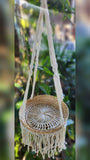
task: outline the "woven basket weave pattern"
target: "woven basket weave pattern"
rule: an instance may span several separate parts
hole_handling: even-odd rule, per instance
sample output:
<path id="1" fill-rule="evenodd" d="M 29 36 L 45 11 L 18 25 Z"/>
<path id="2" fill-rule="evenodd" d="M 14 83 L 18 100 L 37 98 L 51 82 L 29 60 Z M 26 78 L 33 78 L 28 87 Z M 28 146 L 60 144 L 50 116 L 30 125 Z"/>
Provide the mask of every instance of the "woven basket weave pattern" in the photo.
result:
<path id="1" fill-rule="evenodd" d="M 35 96 L 32 100 L 27 100 L 27 103 L 25 113 L 25 119 L 24 121 L 22 120 L 23 125 L 28 129 L 33 132 L 36 132 L 41 134 L 45 134 L 52 133 L 59 130 L 61 128 L 62 128 L 68 118 L 69 112 L 67 107 L 65 103 L 63 101 L 62 104 L 62 108 L 64 120 L 64 122 L 61 126 L 59 112 L 59 107 L 57 98 L 53 96 L 45 95 Z M 39 112 L 42 110 L 44 110 L 45 108 L 45 114 Z M 40 116 L 41 114 L 41 118 Z"/>

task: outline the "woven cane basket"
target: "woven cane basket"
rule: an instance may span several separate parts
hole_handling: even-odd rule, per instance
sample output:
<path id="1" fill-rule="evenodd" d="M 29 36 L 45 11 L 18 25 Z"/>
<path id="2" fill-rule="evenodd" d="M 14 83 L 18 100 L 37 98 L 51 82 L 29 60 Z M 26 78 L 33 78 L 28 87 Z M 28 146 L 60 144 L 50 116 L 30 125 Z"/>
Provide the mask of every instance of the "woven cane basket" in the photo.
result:
<path id="1" fill-rule="evenodd" d="M 62 104 L 62 108 L 64 121 L 63 125 L 61 124 L 60 123 L 60 118 L 58 101 L 56 97 L 48 95 L 40 95 L 35 97 L 31 100 L 32 99 L 27 100 L 26 108 L 25 113 L 25 121 L 22 121 L 22 124 L 28 129 L 32 132 L 43 134 L 46 134 L 55 132 L 61 129 L 65 125 L 68 118 L 69 112 L 67 107 L 65 103 L 63 101 Z"/>
<path id="2" fill-rule="evenodd" d="M 64 121 L 62 125 L 62 123 L 60 123 L 60 118 L 58 101 L 56 97 L 48 95 L 40 95 L 35 97 L 31 100 L 32 99 L 27 100 L 25 112 L 25 119 L 22 120 L 21 123 L 22 132 L 23 142 L 26 145 L 31 146 L 33 151 L 35 151 L 38 155 L 39 151 L 42 155 L 44 160 L 45 156 L 45 154 L 48 154 L 48 157 L 53 157 L 54 159 L 54 154 L 57 150 L 60 152 L 63 150 L 61 149 L 65 149 L 65 139 L 66 125 L 69 114 L 68 108 L 64 102 L 62 102 L 62 108 Z M 20 112 L 22 112 L 21 109 Z"/>

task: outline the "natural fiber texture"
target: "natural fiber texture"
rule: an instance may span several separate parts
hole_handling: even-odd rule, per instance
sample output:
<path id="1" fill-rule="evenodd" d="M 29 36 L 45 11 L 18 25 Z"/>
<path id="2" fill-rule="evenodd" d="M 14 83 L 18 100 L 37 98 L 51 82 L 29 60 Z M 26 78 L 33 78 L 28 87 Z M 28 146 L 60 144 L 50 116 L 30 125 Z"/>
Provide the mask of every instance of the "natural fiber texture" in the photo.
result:
<path id="1" fill-rule="evenodd" d="M 52 133 L 45 134 L 41 134 L 34 132 L 28 131 L 30 130 L 26 128 L 22 123 L 21 121 L 22 137 L 22 142 L 26 145 L 28 146 L 28 152 L 29 150 L 29 146 L 31 146 L 33 151 L 35 151 L 35 154 L 36 152 L 38 156 L 39 151 L 42 155 L 43 159 L 45 158 L 45 154 L 49 155 L 48 156 L 49 159 L 51 157 L 54 158 L 54 155 L 56 151 L 62 152 L 61 151 L 63 150 L 61 149 L 66 149 L 65 144 L 65 138 L 66 126 L 64 126 L 56 132 Z"/>
<path id="2" fill-rule="evenodd" d="M 38 66 L 38 62 L 40 49 L 41 41 L 43 29 L 43 13 L 44 13 L 42 9 L 40 12 L 40 20 L 38 25 L 39 27 L 37 37 L 36 36 L 37 41 L 36 46 L 37 47 L 36 54 L 36 59 L 34 73 L 34 77 L 32 90 L 31 99 L 33 98 L 34 94 L 35 87 L 36 75 Z M 41 7 L 43 7 L 43 2 L 42 0 Z M 34 47 L 35 49 L 35 46 Z"/>
<path id="3" fill-rule="evenodd" d="M 63 124 L 60 120 L 59 111 L 59 107 L 57 98 L 53 96 L 47 95 L 41 95 L 34 97 L 31 101 L 30 98 L 27 102 L 25 113 L 25 117 L 22 121 L 22 122 L 26 128 L 27 128 L 31 131 L 44 134 L 52 133 L 58 130 L 66 123 L 68 117 L 69 111 L 68 113 L 68 109 L 65 103 L 63 101 L 62 104 L 62 108 L 64 120 Z M 37 127 L 34 126 L 37 125 Z M 43 128 L 40 128 L 41 127 Z"/>
<path id="4" fill-rule="evenodd" d="M 36 152 L 37 153 L 40 151 L 44 159 L 44 157 L 47 152 L 49 157 L 53 157 L 55 152 L 56 152 L 58 146 L 58 152 L 62 151 L 62 149 L 65 149 L 65 139 L 66 123 L 68 118 L 69 112 L 67 107 L 63 101 L 62 104 L 62 108 L 64 120 L 64 122 L 62 125 L 62 121 L 60 124 L 59 108 L 58 101 L 56 97 L 47 95 L 42 95 L 34 97 L 31 101 L 30 98 L 27 102 L 25 113 L 25 119 L 21 121 L 22 135 L 23 139 L 23 143 L 29 146 L 32 146 L 32 150 Z"/>
<path id="5" fill-rule="evenodd" d="M 29 146 L 32 146 L 32 150 L 36 152 L 37 153 L 40 151 L 44 159 L 46 153 L 48 153 L 48 157 L 54 157 L 54 154 L 58 148 L 59 153 L 63 149 L 65 149 L 65 139 L 66 125 L 69 113 L 68 109 L 64 102 L 63 101 L 63 94 L 62 90 L 59 76 L 58 71 L 58 66 L 56 60 L 52 35 L 52 30 L 51 26 L 50 21 L 47 4 L 47 0 L 41 0 L 41 6 L 39 19 L 37 25 L 35 40 L 33 48 L 33 50 L 30 67 L 29 77 L 28 79 L 25 93 L 23 103 L 20 109 L 19 116 L 21 125 L 22 135 L 22 139 L 24 144 Z M 45 22 L 47 30 L 47 34 L 49 47 L 49 51 L 51 64 L 54 75 L 53 76 L 57 97 L 47 95 L 43 95 L 37 96 L 33 98 L 34 94 L 36 80 L 36 76 L 38 65 L 39 56 L 43 26 L 43 15 L 45 15 Z M 34 76 L 33 80 L 32 93 L 30 98 L 27 102 L 27 97 L 31 78 L 33 71 L 33 70 L 34 60 L 35 62 Z"/>
<path id="6" fill-rule="evenodd" d="M 45 12 L 45 21 L 47 30 L 47 34 L 49 47 L 49 52 L 50 56 L 51 64 L 54 74 L 53 76 L 55 87 L 58 100 L 60 112 L 60 117 L 63 118 L 62 110 L 61 107 L 61 103 L 63 99 L 63 94 L 60 82 L 60 80 L 58 72 L 58 66 L 56 60 L 55 52 L 54 47 L 52 35 L 52 28 L 51 27 L 49 15 L 47 3 L 47 0 L 43 0 L 44 2 L 44 8 L 47 9 Z"/>

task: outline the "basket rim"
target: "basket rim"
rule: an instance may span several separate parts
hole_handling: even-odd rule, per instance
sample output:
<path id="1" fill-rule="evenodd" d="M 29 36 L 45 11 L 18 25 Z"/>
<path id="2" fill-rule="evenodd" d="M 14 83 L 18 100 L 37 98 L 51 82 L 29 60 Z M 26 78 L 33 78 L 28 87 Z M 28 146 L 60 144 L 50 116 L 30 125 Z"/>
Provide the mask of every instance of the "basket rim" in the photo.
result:
<path id="1" fill-rule="evenodd" d="M 64 118 L 64 123 L 62 125 L 58 125 L 57 127 L 46 130 L 39 130 L 32 127 L 28 125 L 28 123 L 27 122 L 25 117 L 25 121 L 21 120 L 22 125 L 27 129 L 32 132 L 42 134 L 47 134 L 56 132 L 64 127 L 65 124 L 66 126 L 66 122 L 68 118 L 69 114 L 69 110 L 67 106 L 63 101 L 62 103 L 62 109 L 64 110 L 65 108 L 66 113 L 63 112 Z M 26 110 L 27 108 L 30 104 L 30 103 L 34 103 L 35 105 L 35 103 L 40 104 L 44 102 L 44 101 L 48 99 L 47 104 L 50 102 L 51 104 L 52 102 L 52 106 L 56 107 L 59 111 L 59 107 L 57 97 L 50 95 L 39 95 L 37 96 L 33 97 L 35 98 L 29 99 L 27 100 L 26 105 Z M 39 100 L 40 103 L 38 103 Z"/>

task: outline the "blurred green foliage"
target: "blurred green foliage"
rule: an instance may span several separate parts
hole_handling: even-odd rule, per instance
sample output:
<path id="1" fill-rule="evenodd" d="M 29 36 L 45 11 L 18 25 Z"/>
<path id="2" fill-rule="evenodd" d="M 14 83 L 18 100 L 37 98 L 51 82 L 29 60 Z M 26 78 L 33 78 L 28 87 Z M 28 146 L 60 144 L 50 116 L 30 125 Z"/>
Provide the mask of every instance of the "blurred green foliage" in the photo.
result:
<path id="1" fill-rule="evenodd" d="M 70 13 L 74 12 L 75 14 L 75 9 L 70 6 L 70 1 L 68 0 L 53 0 L 55 1 L 48 0 L 48 5 L 49 9 L 53 9 L 53 11 L 57 11 L 60 12 L 61 11 L 66 13 Z M 35 5 L 40 6 L 40 0 L 34 0 L 36 1 L 30 0 L 26 0 L 29 2 Z"/>

